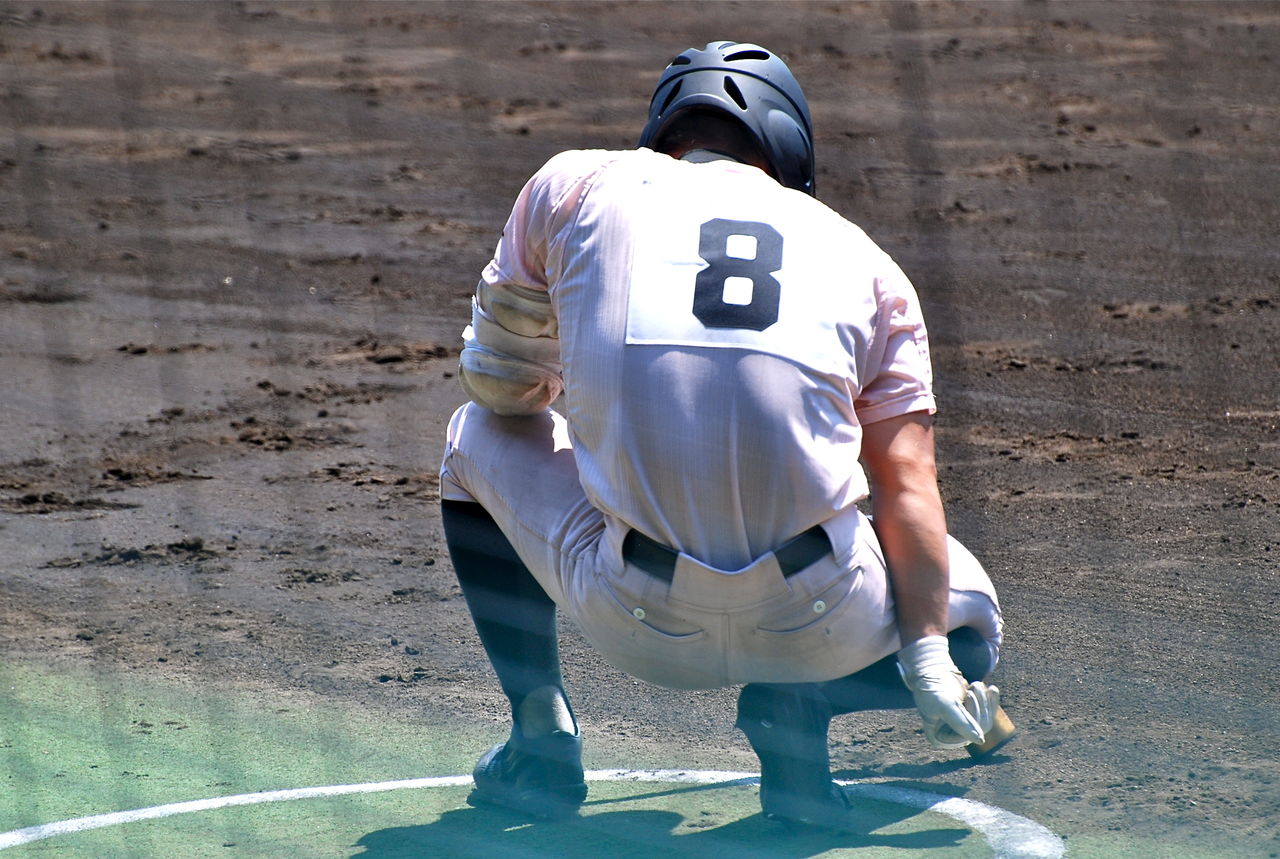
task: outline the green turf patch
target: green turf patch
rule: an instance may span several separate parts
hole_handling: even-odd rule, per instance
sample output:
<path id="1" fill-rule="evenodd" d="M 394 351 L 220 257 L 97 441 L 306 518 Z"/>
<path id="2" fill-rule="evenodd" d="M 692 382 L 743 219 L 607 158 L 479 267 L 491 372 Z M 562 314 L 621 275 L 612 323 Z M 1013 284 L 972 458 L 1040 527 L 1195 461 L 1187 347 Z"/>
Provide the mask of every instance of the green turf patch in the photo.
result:
<path id="1" fill-rule="evenodd" d="M 0 668 L 0 794 L 0 833 L 56 821 L 193 800 L 303 787 L 356 784 L 468 773 L 478 752 L 494 739 L 492 726 L 443 726 L 367 712 L 311 694 L 273 695 L 144 679 L 131 675 L 79 674 L 10 666 Z M 504 810 L 466 806 L 467 786 L 429 787 L 218 808 L 64 834 L 7 849 L 3 856 L 115 857 L 300 856 L 313 857 L 527 856 L 608 857 L 672 856 L 799 857 L 845 854 L 873 857 L 923 849 L 938 857 L 991 855 L 986 841 L 952 818 L 875 800 L 860 799 L 855 813 L 860 835 L 839 836 L 786 828 L 760 817 L 756 786 L 593 781 L 581 818 L 557 823 L 533 822 Z"/>
<path id="2" fill-rule="evenodd" d="M 0 795 L 0 831 L 68 818 L 201 798 L 301 786 L 341 784 L 468 772 L 475 756 L 493 737 L 409 721 L 393 721 L 307 695 L 265 696 L 115 675 L 54 673 L 30 666 L 0 666 Z"/>
<path id="3" fill-rule="evenodd" d="M 861 855 L 889 855 L 900 850 L 929 849 L 932 856 L 973 856 L 988 853 L 983 842 L 949 819 L 934 814 L 905 819 L 901 807 L 869 802 L 859 817 L 871 830 L 866 835 L 836 836 L 790 830 L 741 811 L 756 800 L 753 787 L 695 787 L 629 783 L 592 783 L 592 798 L 580 818 L 559 822 L 537 822 L 497 809 L 466 806 L 467 787 L 430 788 L 219 809 L 63 835 L 15 848 L 7 856 L 205 857 L 216 854 L 270 857 L 286 856 L 401 857 L 445 856 L 455 857 L 532 856 L 593 857 L 708 856 L 763 857 L 839 855 L 854 849 Z"/>

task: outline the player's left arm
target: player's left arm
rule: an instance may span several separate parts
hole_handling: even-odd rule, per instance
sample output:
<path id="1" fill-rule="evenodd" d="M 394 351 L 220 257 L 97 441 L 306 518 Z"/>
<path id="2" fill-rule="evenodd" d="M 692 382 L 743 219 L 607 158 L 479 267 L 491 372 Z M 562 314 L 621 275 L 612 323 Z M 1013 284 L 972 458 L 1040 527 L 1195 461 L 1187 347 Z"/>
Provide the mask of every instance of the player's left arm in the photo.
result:
<path id="1" fill-rule="evenodd" d="M 574 149 L 552 157 L 524 186 L 515 202 L 491 261 L 485 268 L 473 300 L 471 323 L 464 332 L 464 346 L 460 362 L 460 380 L 474 402 L 503 415 L 539 414 L 558 398 L 563 389 L 558 320 L 549 291 L 548 275 L 556 237 L 573 216 L 586 189 L 612 154 Z"/>
<path id="2" fill-rule="evenodd" d="M 498 277 L 487 277 L 480 281 L 472 305 L 472 321 L 463 334 L 464 346 L 460 359 L 460 382 L 473 401 L 499 414 L 508 415 L 527 415 L 542 412 L 558 397 L 563 387 L 556 319 L 546 292 L 527 288 Z"/>
<path id="3" fill-rule="evenodd" d="M 546 267 L 548 224 L 554 205 L 553 181 L 557 174 L 550 163 L 528 180 L 518 195 L 491 260 L 484 269 L 473 298 L 471 324 L 464 330 L 459 372 L 461 384 L 474 402 L 502 415 L 529 415 L 544 411 L 559 395 L 563 388 L 557 322 L 548 291 Z"/>

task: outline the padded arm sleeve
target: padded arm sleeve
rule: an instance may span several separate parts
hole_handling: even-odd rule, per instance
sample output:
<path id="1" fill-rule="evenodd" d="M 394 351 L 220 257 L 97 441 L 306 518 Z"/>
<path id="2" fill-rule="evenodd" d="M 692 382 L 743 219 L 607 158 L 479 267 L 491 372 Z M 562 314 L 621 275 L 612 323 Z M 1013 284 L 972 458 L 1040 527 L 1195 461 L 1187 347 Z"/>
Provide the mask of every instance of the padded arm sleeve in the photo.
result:
<path id="1" fill-rule="evenodd" d="M 576 206 L 595 175 L 614 154 L 591 151 L 568 151 L 555 156 L 527 182 L 517 198 L 491 262 L 485 268 L 473 302 L 472 322 L 465 332 L 460 377 L 466 391 L 476 403 L 504 415 L 534 414 L 546 408 L 563 392 L 558 324 L 549 293 L 549 281 L 557 266 L 556 237 L 576 211 Z"/>
<path id="2" fill-rule="evenodd" d="M 549 407 L 562 391 L 561 368 L 556 322 L 547 294 L 508 285 L 495 288 L 482 281 L 472 304 L 472 323 L 464 332 L 464 347 L 460 362 L 460 379 L 465 390 L 476 403 L 502 415 L 533 415 Z"/>

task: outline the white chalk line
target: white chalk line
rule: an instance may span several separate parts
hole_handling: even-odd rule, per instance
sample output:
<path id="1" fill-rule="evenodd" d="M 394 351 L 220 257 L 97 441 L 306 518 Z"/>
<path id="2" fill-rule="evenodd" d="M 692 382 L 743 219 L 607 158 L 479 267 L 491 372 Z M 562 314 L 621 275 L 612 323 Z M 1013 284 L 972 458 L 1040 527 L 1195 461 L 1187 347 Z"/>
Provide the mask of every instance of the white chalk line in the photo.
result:
<path id="1" fill-rule="evenodd" d="M 1039 823 L 1004 810 L 975 801 L 890 785 L 843 780 L 836 780 L 852 794 L 949 816 L 983 836 L 998 859 L 1058 859 L 1066 855 L 1063 840 Z M 441 776 L 355 784 L 274 790 L 174 803 L 52 822 L 0 833 L 0 850 L 66 834 L 138 821 L 235 806 L 397 790 L 464 786 L 472 783 L 472 776 Z M 758 783 L 758 773 L 692 770 L 640 770 L 616 769 L 587 771 L 585 780 L 671 783 L 704 785 L 737 782 L 748 784 Z"/>

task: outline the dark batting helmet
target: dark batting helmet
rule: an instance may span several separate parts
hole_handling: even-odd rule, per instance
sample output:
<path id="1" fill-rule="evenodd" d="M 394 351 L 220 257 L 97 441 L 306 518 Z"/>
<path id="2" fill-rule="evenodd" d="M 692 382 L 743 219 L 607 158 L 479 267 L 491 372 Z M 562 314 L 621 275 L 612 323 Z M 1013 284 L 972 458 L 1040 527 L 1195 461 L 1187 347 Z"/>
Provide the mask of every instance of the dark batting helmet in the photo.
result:
<path id="1" fill-rule="evenodd" d="M 651 148 L 668 132 L 702 110 L 729 117 L 741 124 L 762 151 L 776 179 L 787 187 L 813 194 L 815 169 L 810 114 L 801 88 L 782 58 L 755 44 L 722 41 L 709 43 L 703 49 L 688 49 L 673 60 L 662 74 L 651 101 L 648 119 L 638 145 Z"/>

